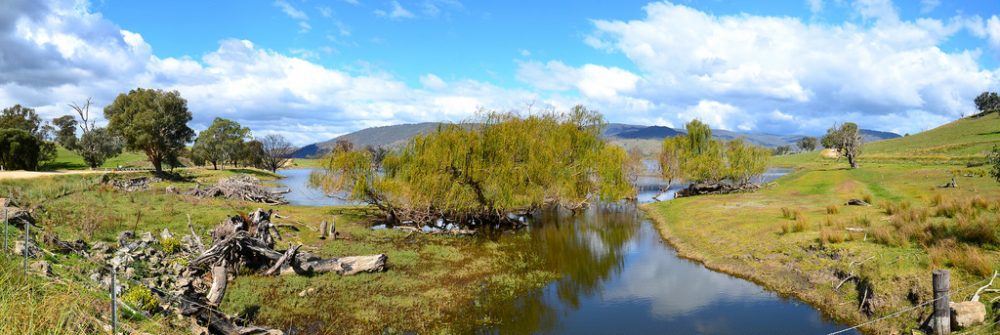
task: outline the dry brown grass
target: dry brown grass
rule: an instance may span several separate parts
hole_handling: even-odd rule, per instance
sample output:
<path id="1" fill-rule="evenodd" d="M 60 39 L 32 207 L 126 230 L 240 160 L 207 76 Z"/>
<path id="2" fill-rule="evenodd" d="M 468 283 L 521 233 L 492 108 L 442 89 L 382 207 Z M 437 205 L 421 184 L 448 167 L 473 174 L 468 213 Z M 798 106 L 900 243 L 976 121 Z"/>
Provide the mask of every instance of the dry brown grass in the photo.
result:
<path id="1" fill-rule="evenodd" d="M 836 205 L 828 205 L 826 208 L 826 213 L 832 215 L 839 214 L 839 207 Z"/>
<path id="2" fill-rule="evenodd" d="M 931 265 L 935 267 L 948 266 L 960 268 L 972 274 L 980 276 L 987 276 L 993 273 L 993 265 L 987 255 L 981 249 L 964 245 L 960 245 L 955 241 L 951 239 L 947 239 L 942 241 L 927 249 Z"/>

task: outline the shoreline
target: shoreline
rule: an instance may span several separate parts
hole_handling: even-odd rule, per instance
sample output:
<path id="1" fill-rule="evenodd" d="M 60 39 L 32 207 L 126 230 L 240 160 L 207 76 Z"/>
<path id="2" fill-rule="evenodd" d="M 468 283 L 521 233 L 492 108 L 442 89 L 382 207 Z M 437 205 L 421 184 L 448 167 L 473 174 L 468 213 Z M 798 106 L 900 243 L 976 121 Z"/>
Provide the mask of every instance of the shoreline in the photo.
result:
<path id="1" fill-rule="evenodd" d="M 792 298 L 807 304 L 819 311 L 823 316 L 835 322 L 854 325 L 865 321 L 842 316 L 832 312 L 830 306 L 824 305 L 821 297 L 802 294 L 802 291 L 784 289 L 773 283 L 767 277 L 757 274 L 761 272 L 750 269 L 741 270 L 712 261 L 706 256 L 702 254 L 694 247 L 689 245 L 679 237 L 672 233 L 668 224 L 662 218 L 652 215 L 648 207 L 654 203 L 640 205 L 640 209 L 643 213 L 652 223 L 663 241 L 676 251 L 678 257 L 687 260 L 695 262 L 710 270 L 725 274 L 751 282 L 786 299 Z M 856 328 L 859 333 L 868 334 L 868 326 Z M 804 276 L 797 279 L 808 280 Z"/>

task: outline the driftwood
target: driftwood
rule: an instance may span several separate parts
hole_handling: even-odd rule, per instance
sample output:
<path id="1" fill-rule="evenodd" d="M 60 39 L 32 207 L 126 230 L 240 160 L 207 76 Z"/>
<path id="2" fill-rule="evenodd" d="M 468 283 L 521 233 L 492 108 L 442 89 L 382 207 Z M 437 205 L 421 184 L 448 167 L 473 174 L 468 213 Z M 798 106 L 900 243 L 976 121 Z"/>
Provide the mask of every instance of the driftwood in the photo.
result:
<path id="1" fill-rule="evenodd" d="M 208 303 L 213 306 L 218 306 L 221 302 L 226 290 L 228 278 L 226 262 L 223 260 L 220 264 L 213 266 L 211 270 L 212 278 L 212 285 L 206 297 Z"/>
<path id="2" fill-rule="evenodd" d="M 755 184 L 748 184 L 736 185 L 728 183 L 723 183 L 692 183 L 687 187 L 676 192 L 675 197 L 685 197 L 701 195 L 716 194 L 726 194 L 744 192 L 751 192 L 760 189 L 760 186 Z"/>
<path id="3" fill-rule="evenodd" d="M 151 184 L 160 181 L 160 179 L 151 177 L 123 178 L 115 178 L 108 174 L 104 174 L 101 179 L 102 184 L 110 186 L 115 189 L 122 192 L 132 192 L 148 190 Z"/>
<path id="4" fill-rule="evenodd" d="M 18 227 L 22 229 L 26 224 L 30 224 L 34 226 L 37 226 L 36 222 L 30 210 L 19 207 L 11 198 L 0 198 L 0 219 L 1 219 L 10 224 Z"/>
<path id="5" fill-rule="evenodd" d="M 956 178 L 953 176 L 949 182 L 943 185 L 939 186 L 939 188 L 958 188 Z"/>
<path id="6" fill-rule="evenodd" d="M 242 175 L 219 180 L 217 184 L 206 189 L 202 189 L 200 184 L 193 189 L 184 194 L 200 198 L 219 197 L 230 199 L 277 205 L 289 203 L 282 197 L 282 192 L 276 192 L 270 191 L 262 186 L 259 179 L 248 175 Z"/>
<path id="7" fill-rule="evenodd" d="M 859 199 L 849 199 L 845 204 L 845 205 L 854 206 L 871 206 L 871 204 Z"/>
<path id="8" fill-rule="evenodd" d="M 63 254 L 76 253 L 82 256 L 87 257 L 86 251 L 90 249 L 86 242 L 81 239 L 71 242 L 61 240 L 58 236 L 53 233 L 47 233 L 43 235 L 43 242 L 48 245 L 52 246 L 54 252 Z"/>

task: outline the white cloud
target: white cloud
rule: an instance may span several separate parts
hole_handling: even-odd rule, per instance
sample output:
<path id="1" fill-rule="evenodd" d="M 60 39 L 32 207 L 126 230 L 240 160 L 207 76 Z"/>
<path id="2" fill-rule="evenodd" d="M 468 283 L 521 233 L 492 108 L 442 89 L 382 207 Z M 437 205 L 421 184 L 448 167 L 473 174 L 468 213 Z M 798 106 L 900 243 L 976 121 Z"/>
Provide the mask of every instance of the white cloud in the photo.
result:
<path id="1" fill-rule="evenodd" d="M 926 14 L 931 12 L 939 6 L 940 6 L 941 2 L 940 0 L 920 0 L 921 6 L 921 13 Z"/>
<path id="2" fill-rule="evenodd" d="M 394 0 L 390 4 L 391 8 L 387 11 L 382 9 L 378 9 L 374 11 L 375 15 L 379 17 L 394 19 L 401 19 L 414 18 L 415 16 L 414 14 L 402 6 L 399 2 Z"/>
<path id="3" fill-rule="evenodd" d="M 574 68 L 557 61 L 551 61 L 547 63 L 533 62 L 520 63 L 517 75 L 519 80 L 543 90 L 563 91 L 573 89 L 580 91 L 586 98 L 605 99 L 614 97 L 622 93 L 631 93 L 635 88 L 640 77 L 630 72 L 619 68 L 587 64 L 579 68 Z"/>
<path id="4" fill-rule="evenodd" d="M 420 81 L 423 87 L 427 89 L 434 90 L 439 90 L 443 89 L 447 87 L 447 83 L 444 82 L 441 78 L 436 75 L 432 74 L 427 74 L 420 77 Z"/>
<path id="5" fill-rule="evenodd" d="M 816 14 L 822 11 L 824 6 L 823 0 L 806 0 L 808 6 L 811 13 Z"/>
<path id="6" fill-rule="evenodd" d="M 317 7 L 317 9 L 323 17 L 329 18 L 333 16 L 333 11 L 330 7 L 326 6 L 319 6 L 321 7 Z"/>
<path id="7" fill-rule="evenodd" d="M 976 18 L 959 17 L 948 22 L 931 19 L 900 21 L 892 2 L 871 0 L 854 2 L 857 13 L 871 24 L 859 25 L 849 22 L 838 25 L 808 23 L 796 18 L 748 15 L 716 16 L 681 5 L 659 2 L 646 5 L 646 18 L 630 21 L 596 20 L 594 33 L 585 39 L 586 43 L 598 49 L 624 54 L 638 70 L 634 87 L 613 90 L 621 98 L 631 98 L 649 102 L 653 112 L 663 114 L 675 124 L 683 124 L 687 116 L 702 115 L 719 125 L 735 129 L 751 127 L 758 131 L 815 133 L 850 116 L 867 128 L 885 129 L 891 126 L 878 123 L 879 117 L 919 112 L 940 117 L 912 119 L 892 128 L 911 132 L 969 112 L 975 95 L 998 84 L 998 71 L 981 69 L 977 61 L 979 50 L 945 52 L 938 46 L 963 28 L 972 31 Z M 562 75 L 581 72 L 587 65 L 575 68 L 556 62 L 522 64 L 519 78 L 546 89 L 566 89 L 568 81 L 580 79 Z M 984 37 L 1000 36 L 1000 20 L 989 19 L 982 27 Z M 776 109 L 787 115 L 795 115 L 797 122 L 772 114 Z M 990 22 L 996 22 L 996 35 L 989 35 Z M 734 114 L 722 106 L 738 107 L 740 112 Z"/>
<path id="8" fill-rule="evenodd" d="M 294 19 L 301 20 L 307 20 L 308 18 L 306 13 L 294 7 L 286 1 L 282 0 L 276 0 L 274 3 L 275 6 L 280 8 L 285 14 Z"/>

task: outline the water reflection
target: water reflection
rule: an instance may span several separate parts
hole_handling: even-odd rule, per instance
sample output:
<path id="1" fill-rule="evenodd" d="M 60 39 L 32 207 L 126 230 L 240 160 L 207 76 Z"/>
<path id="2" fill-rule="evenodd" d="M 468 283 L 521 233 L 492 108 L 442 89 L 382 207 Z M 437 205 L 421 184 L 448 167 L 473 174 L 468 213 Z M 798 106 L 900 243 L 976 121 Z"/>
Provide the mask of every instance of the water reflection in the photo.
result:
<path id="1" fill-rule="evenodd" d="M 708 270 L 699 264 L 679 258 L 673 249 L 665 245 L 651 222 L 639 216 L 636 210 L 625 208 L 595 208 L 575 216 L 567 212 L 548 211 L 536 218 L 528 231 L 531 250 L 544 258 L 549 269 L 563 277 L 538 291 L 529 293 L 513 302 L 490 304 L 482 312 L 501 325 L 479 331 L 490 334 L 789 334 L 828 333 L 845 327 L 827 320 L 810 306 L 781 298 L 750 282 Z M 654 178 L 646 182 L 648 189 L 640 193 L 640 200 L 650 198 L 660 191 L 660 186 Z M 788 171 L 779 171 L 762 177 L 762 182 L 768 182 Z"/>
<path id="2" fill-rule="evenodd" d="M 345 201 L 328 195 L 318 188 L 309 187 L 309 180 L 310 174 L 316 169 L 307 168 L 291 169 L 280 170 L 279 174 L 286 177 L 275 182 L 282 186 L 277 189 L 291 191 L 283 196 L 290 204 L 304 206 L 323 206 L 346 205 L 356 204 L 356 203 Z"/>

